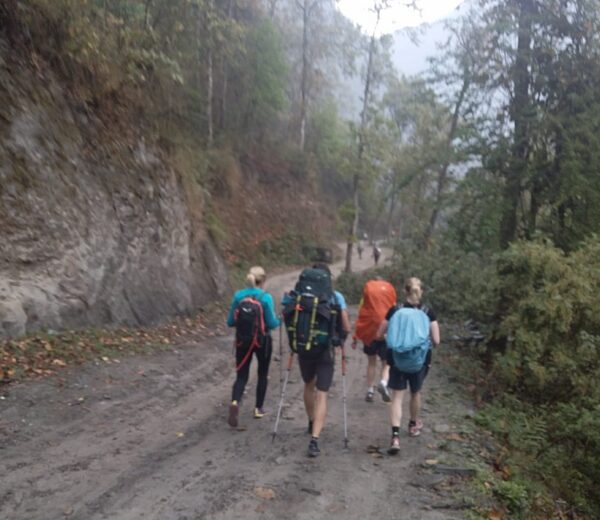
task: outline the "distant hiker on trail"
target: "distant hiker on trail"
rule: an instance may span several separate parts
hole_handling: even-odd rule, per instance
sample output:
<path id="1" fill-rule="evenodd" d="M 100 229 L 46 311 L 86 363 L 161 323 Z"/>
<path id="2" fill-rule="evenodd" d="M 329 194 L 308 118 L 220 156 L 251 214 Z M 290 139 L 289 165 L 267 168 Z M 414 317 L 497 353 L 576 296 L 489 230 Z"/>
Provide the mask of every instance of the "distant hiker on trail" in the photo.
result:
<path id="1" fill-rule="evenodd" d="M 420 435 L 423 424 L 419 416 L 421 408 L 421 389 L 430 367 L 432 342 L 435 347 L 440 344 L 440 330 L 435 313 L 430 309 L 422 305 L 421 300 L 423 291 L 421 281 L 417 278 L 409 278 L 405 283 L 405 302 L 390 309 L 378 332 L 378 337 L 382 339 L 385 334 L 388 348 L 387 360 L 390 367 L 390 375 L 388 386 L 392 391 L 392 402 L 390 408 L 390 415 L 392 430 L 392 436 L 389 454 L 395 454 L 400 450 L 399 435 L 402 413 L 402 404 L 405 391 L 408 384 L 411 393 L 410 406 L 410 420 L 408 426 L 409 436 L 414 437 Z"/>
<path id="2" fill-rule="evenodd" d="M 359 258 L 360 259 L 362 259 L 363 248 L 361 242 L 359 241 L 357 246 L 357 250 Z"/>
<path id="3" fill-rule="evenodd" d="M 342 294 L 333 289 L 330 270 L 326 264 L 316 264 L 310 269 L 306 269 L 302 272 L 294 290 L 285 296 L 282 302 L 284 318 L 292 351 L 297 354 L 302 378 L 304 383 L 304 402 L 308 420 L 308 433 L 312 434 L 307 453 L 311 457 L 317 457 L 320 453 L 318 440 L 325 421 L 327 410 L 327 396 L 333 379 L 335 354 L 333 346 L 342 346 L 350 330 L 350 323 L 345 299 Z"/>
<path id="4" fill-rule="evenodd" d="M 379 357 L 381 364 L 381 377 L 377 389 L 385 402 L 390 402 L 391 398 L 387 387 L 389 376 L 389 366 L 387 362 L 387 346 L 384 339 L 377 339 L 379 328 L 390 308 L 395 305 L 397 297 L 395 288 L 388 282 L 379 277 L 375 279 L 368 281 L 363 288 L 363 295 L 359 309 L 352 346 L 355 350 L 358 340 L 363 341 L 363 352 L 368 356 L 367 377 L 367 391 L 365 399 L 368 403 L 373 401 L 375 390 L 374 384 L 377 370 L 377 360 Z"/>
<path id="5" fill-rule="evenodd" d="M 373 248 L 372 256 L 373 256 L 375 264 L 377 267 L 381 254 L 381 249 L 376 245 L 374 245 Z"/>
<path id="6" fill-rule="evenodd" d="M 256 266 L 251 268 L 246 278 L 248 287 L 236 292 L 233 298 L 227 319 L 227 326 L 236 328 L 235 351 L 237 376 L 232 391 L 232 400 L 229 410 L 228 422 L 231 427 L 238 427 L 239 407 L 248 378 L 253 354 L 256 356 L 258 364 L 258 376 L 254 414 L 255 418 L 260 419 L 266 414 L 263 408 L 268 382 L 268 374 L 272 350 L 272 339 L 269 331 L 280 326 L 280 321 L 275 314 L 272 296 L 262 289 L 266 278 L 266 273 L 262 267 Z"/>

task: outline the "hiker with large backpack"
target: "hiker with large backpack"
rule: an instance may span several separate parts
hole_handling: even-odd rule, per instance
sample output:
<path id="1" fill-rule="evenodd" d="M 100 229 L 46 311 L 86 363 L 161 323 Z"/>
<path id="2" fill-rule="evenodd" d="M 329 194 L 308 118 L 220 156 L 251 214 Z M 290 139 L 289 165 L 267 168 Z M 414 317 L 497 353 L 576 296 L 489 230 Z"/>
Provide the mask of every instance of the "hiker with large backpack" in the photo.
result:
<path id="1" fill-rule="evenodd" d="M 381 361 L 381 377 L 376 389 L 381 395 L 384 402 L 391 402 L 391 397 L 388 389 L 389 369 L 387 362 L 387 346 L 385 340 L 377 337 L 379 328 L 389 310 L 396 302 L 397 296 L 394 286 L 380 277 L 367 282 L 364 287 L 353 337 L 352 348 L 356 349 L 358 340 L 363 342 L 363 351 L 367 356 L 368 360 L 367 371 L 367 391 L 365 400 L 373 403 L 375 391 L 375 381 L 377 369 L 377 359 Z"/>
<path id="2" fill-rule="evenodd" d="M 294 290 L 284 296 L 282 303 L 283 307 L 283 317 L 288 334 L 292 355 L 297 354 L 302 378 L 305 385 L 303 394 L 305 407 L 308 419 L 308 431 L 311 435 L 308 450 L 309 457 L 317 457 L 320 453 L 318 440 L 326 418 L 328 392 L 333 380 L 335 355 L 333 347 L 342 347 L 350 330 L 350 324 L 345 299 L 342 294 L 333 289 L 330 270 L 326 264 L 316 264 L 310 269 L 305 269 L 301 274 Z"/>
<path id="3" fill-rule="evenodd" d="M 249 375 L 252 356 L 256 356 L 258 364 L 258 376 L 254 414 L 254 418 L 260 419 L 266 414 L 263 407 L 268 384 L 268 374 L 272 351 L 272 340 L 270 331 L 280 326 L 280 321 L 275 314 L 272 296 L 263 289 L 266 278 L 266 273 L 262 267 L 256 266 L 251 268 L 246 278 L 247 287 L 234 294 L 227 319 L 227 325 L 236 328 L 235 342 L 236 376 L 232 391 L 232 399 L 229 409 L 228 424 L 233 427 L 238 427 L 239 408 Z"/>
<path id="4" fill-rule="evenodd" d="M 390 308 L 378 332 L 378 337 L 385 337 L 388 348 L 387 359 L 390 369 L 390 375 L 388 386 L 392 391 L 392 399 L 390 409 L 390 417 L 392 429 L 392 436 L 389 454 L 396 454 L 400 449 L 399 435 L 402 415 L 402 406 L 405 390 L 410 386 L 410 419 L 408 425 L 409 436 L 414 437 L 420 435 L 423 423 L 419 416 L 421 408 L 421 388 L 430 368 L 432 343 L 436 347 L 440 342 L 440 330 L 435 313 L 421 303 L 423 292 L 421 281 L 414 277 L 407 280 L 404 287 L 405 295 L 405 302 Z"/>

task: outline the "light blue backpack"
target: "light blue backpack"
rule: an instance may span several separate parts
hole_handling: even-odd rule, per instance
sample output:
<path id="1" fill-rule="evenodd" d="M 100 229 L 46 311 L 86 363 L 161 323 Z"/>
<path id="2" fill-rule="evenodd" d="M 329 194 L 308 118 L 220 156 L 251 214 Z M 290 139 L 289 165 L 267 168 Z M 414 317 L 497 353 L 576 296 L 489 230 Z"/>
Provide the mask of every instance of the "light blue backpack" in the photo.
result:
<path id="1" fill-rule="evenodd" d="M 417 373 L 422 369 L 428 352 L 431 347 L 430 334 L 430 320 L 425 311 L 416 308 L 402 307 L 393 314 L 389 322 L 386 337 L 387 344 L 393 353 L 394 364 L 401 372 L 410 373 Z"/>

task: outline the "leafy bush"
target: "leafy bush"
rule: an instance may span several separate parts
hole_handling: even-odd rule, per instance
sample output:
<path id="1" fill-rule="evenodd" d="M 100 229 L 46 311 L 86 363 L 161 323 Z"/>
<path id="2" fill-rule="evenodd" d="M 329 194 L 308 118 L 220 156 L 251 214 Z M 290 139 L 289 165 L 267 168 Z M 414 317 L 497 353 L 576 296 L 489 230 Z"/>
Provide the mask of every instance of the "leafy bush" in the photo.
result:
<path id="1" fill-rule="evenodd" d="M 541 402 L 570 401 L 588 396 L 600 402 L 600 389 L 596 383 L 600 375 L 600 359 L 598 348 L 600 344 L 600 266 L 597 261 L 600 256 L 600 241 L 593 239 L 585 244 L 580 250 L 568 256 L 558 249 L 546 243 L 524 243 L 513 246 L 499 260 L 500 290 L 504 312 L 497 334 L 507 342 L 504 352 L 497 357 L 495 366 L 498 376 L 513 389 L 524 393 L 531 399 Z"/>
<path id="2" fill-rule="evenodd" d="M 600 377 L 600 266 L 600 240 L 593 236 L 578 250 L 568 255 L 547 242 L 516 243 L 498 259 L 498 278 L 500 321 L 497 327 L 495 344 L 503 346 L 494 352 L 491 379 L 503 389 L 503 395 L 485 408 L 478 418 L 479 422 L 503 440 L 507 446 L 510 460 L 525 473 L 546 484 L 559 496 L 575 506 L 578 513 L 597 518 L 600 514 L 600 388 L 597 383 Z M 509 503 L 526 505 L 517 497 L 505 496 Z"/>

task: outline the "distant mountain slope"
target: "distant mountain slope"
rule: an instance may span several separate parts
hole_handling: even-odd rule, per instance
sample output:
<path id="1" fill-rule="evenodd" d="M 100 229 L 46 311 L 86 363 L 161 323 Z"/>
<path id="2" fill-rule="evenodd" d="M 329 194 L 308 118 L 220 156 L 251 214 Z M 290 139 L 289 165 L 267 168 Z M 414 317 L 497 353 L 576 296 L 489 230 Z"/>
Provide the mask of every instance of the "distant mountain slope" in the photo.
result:
<path id="1" fill-rule="evenodd" d="M 426 71 L 428 65 L 427 58 L 434 56 L 440 52 L 439 46 L 445 43 L 450 35 L 445 25 L 449 20 L 457 18 L 465 14 L 474 3 L 474 0 L 468 0 L 462 4 L 448 17 L 432 24 L 424 24 L 418 28 L 398 31 L 394 34 L 393 61 L 399 73 L 408 76 L 420 74 Z"/>

